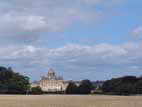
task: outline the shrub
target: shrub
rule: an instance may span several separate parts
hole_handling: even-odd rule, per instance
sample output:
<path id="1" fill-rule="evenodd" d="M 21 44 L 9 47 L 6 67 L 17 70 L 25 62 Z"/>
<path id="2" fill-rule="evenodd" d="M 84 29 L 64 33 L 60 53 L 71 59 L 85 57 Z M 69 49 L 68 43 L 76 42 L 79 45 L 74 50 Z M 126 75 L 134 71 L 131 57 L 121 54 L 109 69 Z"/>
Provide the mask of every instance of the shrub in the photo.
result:
<path id="1" fill-rule="evenodd" d="M 41 88 L 38 86 L 36 87 L 32 87 L 31 90 L 31 94 L 42 94 L 43 93 Z"/>

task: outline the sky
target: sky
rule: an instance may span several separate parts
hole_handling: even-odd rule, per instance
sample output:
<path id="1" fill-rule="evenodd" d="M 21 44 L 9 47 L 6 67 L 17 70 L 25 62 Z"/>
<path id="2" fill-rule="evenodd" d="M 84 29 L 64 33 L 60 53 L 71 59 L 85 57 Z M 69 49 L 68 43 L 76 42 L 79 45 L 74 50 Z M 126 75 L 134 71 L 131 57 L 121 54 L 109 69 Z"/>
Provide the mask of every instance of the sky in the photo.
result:
<path id="1" fill-rule="evenodd" d="M 67 80 L 80 80 L 84 79 L 97 80 L 105 80 L 126 75 L 142 76 L 142 11 L 142 0 L 0 0 L 0 66 L 12 67 L 14 71 L 19 72 L 30 77 L 31 81 L 40 79 L 40 77 L 47 74 L 49 68 L 53 68 L 57 73 L 59 75 L 63 76 Z"/>

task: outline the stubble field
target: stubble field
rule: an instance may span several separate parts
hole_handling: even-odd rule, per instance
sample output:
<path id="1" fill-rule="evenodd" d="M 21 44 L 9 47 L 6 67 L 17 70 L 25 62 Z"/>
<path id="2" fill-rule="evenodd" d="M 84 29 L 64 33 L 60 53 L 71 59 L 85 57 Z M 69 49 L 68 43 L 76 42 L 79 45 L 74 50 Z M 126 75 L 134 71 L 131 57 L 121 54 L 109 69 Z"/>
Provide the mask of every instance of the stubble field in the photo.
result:
<path id="1" fill-rule="evenodd" d="M 65 95 L 32 95 L 28 96 L 22 95 L 0 95 L 0 107 L 142 107 L 142 97 L 140 96 L 103 96 L 89 95 L 85 96 Z"/>

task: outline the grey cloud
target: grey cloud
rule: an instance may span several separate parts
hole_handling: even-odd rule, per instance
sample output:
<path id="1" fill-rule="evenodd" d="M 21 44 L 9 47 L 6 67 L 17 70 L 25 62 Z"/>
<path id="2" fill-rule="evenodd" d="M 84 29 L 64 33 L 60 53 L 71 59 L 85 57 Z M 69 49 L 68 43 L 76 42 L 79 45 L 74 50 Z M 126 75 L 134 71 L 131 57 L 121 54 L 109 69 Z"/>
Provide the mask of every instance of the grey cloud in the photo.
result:
<path id="1" fill-rule="evenodd" d="M 106 2 L 105 0 L 35 0 L 1 0 L 0 3 L 0 13 L 1 17 L 0 22 L 1 23 L 0 28 L 0 36 L 10 35 L 13 36 L 23 36 L 28 35 L 29 39 L 34 37 L 31 36 L 37 35 L 41 32 L 55 32 L 62 31 L 72 24 L 78 21 L 84 22 L 95 21 L 100 17 L 102 13 L 94 9 L 92 10 L 91 8 L 93 4 L 93 7 Z M 108 1 L 107 2 L 111 2 L 111 0 L 106 0 Z"/>
<path id="2" fill-rule="evenodd" d="M 20 66 L 22 68 L 20 69 L 29 70 L 33 70 L 33 74 L 36 70 L 48 69 L 46 68 L 52 67 L 59 70 L 62 70 L 75 71 L 80 73 L 84 71 L 93 72 L 91 71 L 96 71 L 100 72 L 106 70 L 106 71 L 111 69 L 110 68 L 116 69 L 120 69 L 120 70 L 124 69 L 128 71 L 133 69 L 134 70 L 140 69 L 142 65 L 141 58 L 142 60 L 142 50 L 141 52 L 142 45 L 133 43 L 126 43 L 128 44 L 118 45 L 104 44 L 100 44 L 93 46 L 85 46 L 72 44 L 59 48 L 55 48 L 51 49 L 45 48 L 40 47 L 40 48 L 32 46 L 16 47 L 10 47 L 7 49 L 4 48 L 0 50 L 4 50 L 0 52 L 1 57 L 0 60 L 0 64 L 6 64 L 8 63 L 12 65 Z"/>
<path id="3" fill-rule="evenodd" d="M 139 26 L 135 28 L 132 30 L 132 35 L 136 38 L 141 38 L 142 34 L 142 26 Z"/>

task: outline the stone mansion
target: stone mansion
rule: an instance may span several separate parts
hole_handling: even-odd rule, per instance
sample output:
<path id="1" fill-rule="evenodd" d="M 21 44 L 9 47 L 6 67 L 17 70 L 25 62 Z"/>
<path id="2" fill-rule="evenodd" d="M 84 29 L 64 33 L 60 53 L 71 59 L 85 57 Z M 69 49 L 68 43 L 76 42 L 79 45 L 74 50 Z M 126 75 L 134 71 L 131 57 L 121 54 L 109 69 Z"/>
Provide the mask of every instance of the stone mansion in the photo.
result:
<path id="1" fill-rule="evenodd" d="M 40 86 L 42 90 L 42 91 L 47 92 L 60 92 L 60 91 L 64 92 L 66 89 L 69 83 L 68 81 L 64 81 L 62 77 L 61 76 L 57 76 L 54 70 L 53 69 L 49 69 L 49 70 L 46 76 L 43 76 L 40 81 L 34 82 L 33 82 L 31 86 L 33 87 Z"/>

